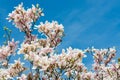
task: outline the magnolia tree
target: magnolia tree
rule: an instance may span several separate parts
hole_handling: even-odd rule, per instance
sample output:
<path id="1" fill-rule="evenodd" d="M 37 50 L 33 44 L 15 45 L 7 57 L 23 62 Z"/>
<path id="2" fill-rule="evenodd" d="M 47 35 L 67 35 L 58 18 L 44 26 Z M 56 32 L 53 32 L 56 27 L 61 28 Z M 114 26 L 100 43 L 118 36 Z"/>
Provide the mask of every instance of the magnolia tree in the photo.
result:
<path id="1" fill-rule="evenodd" d="M 56 51 L 56 48 L 61 42 L 64 35 L 64 28 L 62 24 L 60 24 L 56 21 L 49 22 L 47 21 L 44 23 L 42 22 L 38 25 L 35 23 L 40 17 L 44 15 L 41 8 L 37 5 L 32 5 L 32 7 L 27 9 L 24 9 L 23 4 L 21 4 L 14 8 L 16 9 L 9 14 L 7 20 L 8 20 L 14 24 L 16 28 L 18 28 L 21 32 L 25 33 L 25 37 L 24 41 L 19 45 L 21 45 L 18 49 L 18 41 L 14 41 L 14 39 L 11 40 L 10 33 L 11 35 L 11 30 L 9 30 L 6 26 L 4 29 L 6 32 L 6 36 L 5 34 L 6 39 L 6 43 L 2 46 L 0 48 L 0 80 L 120 80 L 120 60 L 119 58 L 118 62 L 112 59 L 114 58 L 116 53 L 116 49 L 113 47 L 114 48 L 102 49 L 95 49 L 94 47 L 85 49 L 86 50 L 77 49 L 73 49 L 70 47 L 65 50 L 64 48 L 59 55 Z M 92 65 L 92 69 L 88 70 L 86 66 L 82 62 L 83 57 L 87 57 L 86 54 L 91 54 L 91 56 L 93 56 L 94 63 Z M 12 63 L 10 62 L 11 56 L 17 55 L 16 54 L 24 56 L 24 60 L 28 60 L 31 65 L 31 66 L 24 67 L 25 62 L 21 62 L 20 58 Z M 42 35 L 44 34 L 45 36 L 44 38 L 40 38 L 36 35 L 34 33 L 33 35 L 34 29 L 37 29 L 40 34 L 37 35 Z M 26 69 L 27 70 L 29 71 L 25 73 Z"/>

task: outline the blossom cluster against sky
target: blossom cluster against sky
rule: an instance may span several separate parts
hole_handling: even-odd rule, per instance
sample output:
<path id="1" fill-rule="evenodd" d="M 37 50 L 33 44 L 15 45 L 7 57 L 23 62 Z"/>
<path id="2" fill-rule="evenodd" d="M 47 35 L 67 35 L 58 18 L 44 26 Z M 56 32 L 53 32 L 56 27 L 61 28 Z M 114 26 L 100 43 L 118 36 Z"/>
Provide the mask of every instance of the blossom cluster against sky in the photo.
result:
<path id="1" fill-rule="evenodd" d="M 5 19 L 10 12 L 14 10 L 14 7 L 23 2 L 25 8 L 31 7 L 32 4 L 40 4 L 41 8 L 43 8 L 43 13 L 44 11 L 45 16 L 40 18 L 41 19 L 37 22 L 39 23 L 39 21 L 45 22 L 47 20 L 49 21 L 56 20 L 60 23 L 64 25 L 65 33 L 65 38 L 64 36 L 63 41 L 61 44 L 58 48 L 58 49 L 60 52 L 62 48 L 66 48 L 70 46 L 74 48 L 82 48 L 82 49 L 93 46 L 96 48 L 106 48 L 114 46 L 116 46 L 118 53 L 117 55 L 119 55 L 120 49 L 120 4 L 119 6 L 120 0 L 1 0 L 0 3 L 0 45 L 3 43 L 5 39 L 3 39 L 2 34 L 3 36 L 4 32 L 2 29 L 3 26 L 6 26 L 13 30 L 12 37 L 16 38 L 15 39 L 15 40 L 19 40 L 22 42 L 24 38 L 24 34 L 19 32 L 19 30 L 17 29 L 10 23 Z"/>

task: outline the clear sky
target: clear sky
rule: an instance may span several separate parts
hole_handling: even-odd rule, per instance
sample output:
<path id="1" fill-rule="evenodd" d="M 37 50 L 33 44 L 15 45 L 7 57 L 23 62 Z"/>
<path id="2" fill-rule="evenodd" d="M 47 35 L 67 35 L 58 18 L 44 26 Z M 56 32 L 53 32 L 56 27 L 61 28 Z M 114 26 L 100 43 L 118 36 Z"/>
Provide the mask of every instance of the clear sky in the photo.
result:
<path id="1" fill-rule="evenodd" d="M 43 11 L 45 15 L 44 17 L 40 17 L 42 18 L 38 21 L 43 21 L 44 23 L 47 19 L 49 21 L 56 20 L 64 25 L 65 31 L 65 35 L 66 35 L 63 39 L 63 41 L 59 47 L 59 52 L 62 48 L 66 48 L 70 46 L 74 48 L 82 48 L 82 49 L 93 46 L 96 48 L 106 48 L 114 46 L 116 46 L 116 47 L 118 51 L 117 55 L 120 57 L 120 15 L 120 0 L 1 0 L 0 3 L 0 43 L 1 45 L 4 40 L 2 36 L 4 32 L 2 31 L 2 27 L 5 26 L 7 26 L 13 30 L 12 38 L 13 37 L 16 39 L 14 40 L 18 40 L 22 41 L 24 39 L 23 35 L 24 37 L 23 33 L 20 33 L 18 29 L 17 29 L 10 23 L 6 20 L 5 19 L 7 16 L 14 8 L 12 8 L 16 6 L 22 2 L 26 8 L 31 7 L 32 4 L 40 4 L 41 8 L 45 9 Z"/>

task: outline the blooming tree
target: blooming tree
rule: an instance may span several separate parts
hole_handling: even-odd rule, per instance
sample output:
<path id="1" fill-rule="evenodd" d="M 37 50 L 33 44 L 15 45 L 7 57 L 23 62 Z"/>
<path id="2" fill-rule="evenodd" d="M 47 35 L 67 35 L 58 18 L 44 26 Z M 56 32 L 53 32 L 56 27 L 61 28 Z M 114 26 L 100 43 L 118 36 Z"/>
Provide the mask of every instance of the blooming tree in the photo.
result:
<path id="1" fill-rule="evenodd" d="M 116 61 L 112 59 L 114 58 L 116 53 L 116 49 L 113 47 L 114 48 L 102 49 L 95 49 L 94 47 L 83 50 L 77 49 L 73 49 L 70 47 L 65 50 L 64 48 L 60 54 L 59 55 L 56 51 L 56 47 L 62 42 L 62 39 L 64 35 L 64 28 L 62 24 L 60 24 L 56 21 L 48 22 L 49 21 L 44 22 L 46 23 L 40 22 L 40 24 L 36 26 L 36 22 L 40 17 L 44 15 L 41 8 L 40 8 L 38 4 L 36 6 L 34 5 L 33 4 L 31 8 L 25 9 L 24 10 L 23 4 L 19 4 L 12 13 L 9 14 L 7 20 L 8 20 L 14 24 L 16 28 L 18 28 L 21 32 L 25 33 L 25 38 L 20 47 L 19 49 L 18 46 L 18 41 L 14 41 L 14 39 L 11 40 L 10 33 L 11 35 L 11 30 L 9 30 L 6 26 L 4 29 L 6 32 L 6 36 L 5 34 L 6 39 L 6 43 L 2 46 L 0 48 L 0 80 L 15 80 L 13 79 L 20 80 L 120 80 L 120 58 L 117 63 Z M 82 61 L 84 57 L 87 57 L 86 54 L 91 54 L 91 56 L 93 56 L 94 61 L 92 69 L 90 70 L 86 67 Z M 21 57 L 13 63 L 10 63 L 11 56 L 17 55 L 16 54 L 24 56 L 24 60 L 28 60 L 31 65 L 32 66 L 25 67 L 24 65 L 25 63 L 20 60 Z M 45 38 L 39 38 L 37 35 L 33 34 L 35 28 L 36 29 L 37 29 L 40 34 L 38 35 L 45 35 Z M 27 74 L 25 71 L 28 70 Z"/>

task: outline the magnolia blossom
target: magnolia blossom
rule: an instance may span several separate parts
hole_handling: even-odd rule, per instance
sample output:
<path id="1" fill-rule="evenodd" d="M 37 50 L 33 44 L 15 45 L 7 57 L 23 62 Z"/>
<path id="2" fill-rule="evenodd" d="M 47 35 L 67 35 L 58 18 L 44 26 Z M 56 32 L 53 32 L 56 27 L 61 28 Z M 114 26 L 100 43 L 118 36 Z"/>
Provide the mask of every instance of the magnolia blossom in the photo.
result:
<path id="1" fill-rule="evenodd" d="M 18 80 L 27 80 L 27 76 L 24 74 L 22 74 L 21 77 L 18 77 Z"/>
<path id="2" fill-rule="evenodd" d="M 82 80 L 90 80 L 94 79 L 92 75 L 94 74 L 91 72 L 86 72 L 82 74 L 81 77 Z"/>
<path id="3" fill-rule="evenodd" d="M 4 80 L 11 79 L 12 78 L 8 72 L 7 69 L 0 69 L 0 79 Z"/>
<path id="4" fill-rule="evenodd" d="M 24 70 L 27 68 L 23 67 L 23 63 L 20 62 L 20 58 L 19 60 L 15 60 L 15 63 L 10 66 L 11 67 L 7 69 L 9 70 L 7 70 L 10 76 L 15 76 L 19 74 L 19 73 L 24 71 Z"/>
<path id="5" fill-rule="evenodd" d="M 27 15 L 35 22 L 40 16 L 44 16 L 43 12 L 42 14 L 42 9 L 38 7 L 40 6 L 38 4 L 35 6 L 36 5 L 32 5 L 32 8 L 27 9 Z"/>

